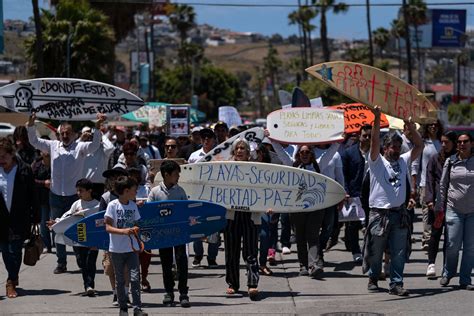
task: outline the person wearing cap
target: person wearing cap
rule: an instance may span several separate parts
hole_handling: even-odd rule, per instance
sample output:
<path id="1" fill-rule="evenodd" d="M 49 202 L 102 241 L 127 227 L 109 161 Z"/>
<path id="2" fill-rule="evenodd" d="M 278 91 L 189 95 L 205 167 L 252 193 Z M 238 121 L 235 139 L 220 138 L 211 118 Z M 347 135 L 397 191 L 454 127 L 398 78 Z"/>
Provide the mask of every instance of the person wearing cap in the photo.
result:
<path id="1" fill-rule="evenodd" d="M 147 154 L 150 159 L 162 159 L 161 155 L 157 147 L 156 147 L 149 142 L 149 138 L 147 135 L 143 134 L 139 136 L 139 144 L 141 149 Z"/>
<path id="2" fill-rule="evenodd" d="M 64 122 L 60 125 L 59 132 L 59 140 L 48 140 L 37 138 L 35 123 L 36 116 L 33 112 L 30 116 L 27 124 L 28 136 L 30 142 L 37 150 L 49 152 L 51 159 L 51 175 L 50 202 L 51 214 L 53 218 L 60 218 L 67 211 L 68 211 L 77 198 L 75 184 L 83 175 L 84 164 L 87 154 L 94 153 L 100 147 L 101 133 L 100 128 L 107 116 L 98 112 L 97 117 L 96 128 L 91 142 L 74 142 L 75 134 L 72 125 L 68 122 Z M 57 244 L 56 246 L 57 266 L 54 271 L 55 274 L 65 273 L 67 270 L 67 259 L 66 246 Z"/>
<path id="3" fill-rule="evenodd" d="M 226 141 L 229 137 L 229 130 L 228 126 L 225 122 L 221 121 L 218 121 L 214 126 L 214 132 L 216 136 L 217 140 L 217 144 L 220 144 Z"/>
<path id="4" fill-rule="evenodd" d="M 105 179 L 105 187 L 107 191 L 103 193 L 100 199 L 99 206 L 99 210 L 104 211 L 106 210 L 108 204 L 112 201 L 118 199 L 118 194 L 114 190 L 114 185 L 116 180 L 121 176 L 128 176 L 128 172 L 124 168 L 120 166 L 114 166 L 116 167 L 107 170 L 102 173 L 102 175 Z M 118 306 L 117 296 L 116 292 L 115 283 L 115 274 L 112 263 L 110 255 L 108 251 L 104 251 L 102 263 L 104 274 L 108 276 L 113 294 L 112 306 Z M 128 273 L 125 274 L 126 293 L 128 293 L 129 278 Z"/>
<path id="5" fill-rule="evenodd" d="M 87 155 L 84 164 L 83 174 L 83 178 L 90 180 L 93 184 L 93 193 L 92 191 L 93 198 L 99 200 L 101 195 L 104 193 L 104 186 L 105 178 L 101 175 L 107 168 L 108 163 L 109 159 L 113 152 L 115 148 L 111 141 L 110 141 L 106 135 L 102 135 L 102 137 L 99 149 L 95 152 Z M 92 129 L 86 125 L 82 130 L 80 140 L 82 142 L 88 142 L 92 141 Z"/>
<path id="6" fill-rule="evenodd" d="M 191 131 L 191 142 L 187 145 L 183 146 L 179 151 L 178 156 L 187 160 L 189 159 L 190 155 L 194 152 L 198 150 L 202 147 L 202 142 L 200 132 L 203 128 L 200 126 L 195 126 Z"/>
<path id="7" fill-rule="evenodd" d="M 202 142 L 202 148 L 196 151 L 191 154 L 188 160 L 189 163 L 193 163 L 197 162 L 200 158 L 204 156 L 214 148 L 216 136 L 213 130 L 209 128 L 204 128 L 199 131 Z M 219 234 L 216 233 L 208 237 L 208 252 L 207 259 L 209 267 L 213 268 L 218 266 L 216 260 L 218 254 L 218 250 L 220 242 Z M 203 242 L 200 240 L 197 241 L 193 242 L 193 247 L 195 255 L 192 265 L 194 267 L 199 267 L 204 255 Z"/>

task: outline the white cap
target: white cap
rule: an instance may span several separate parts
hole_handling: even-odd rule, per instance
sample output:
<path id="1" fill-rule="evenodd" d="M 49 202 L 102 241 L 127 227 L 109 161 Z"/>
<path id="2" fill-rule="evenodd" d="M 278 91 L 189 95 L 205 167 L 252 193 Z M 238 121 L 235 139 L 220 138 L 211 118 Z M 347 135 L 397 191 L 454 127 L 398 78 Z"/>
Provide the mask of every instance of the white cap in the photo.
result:
<path id="1" fill-rule="evenodd" d="M 88 126 L 84 126 L 81 131 L 81 133 L 90 132 L 93 130 Z"/>
<path id="2" fill-rule="evenodd" d="M 203 128 L 201 126 L 197 126 L 195 127 L 191 130 L 191 134 L 192 134 L 196 132 L 200 132 Z"/>

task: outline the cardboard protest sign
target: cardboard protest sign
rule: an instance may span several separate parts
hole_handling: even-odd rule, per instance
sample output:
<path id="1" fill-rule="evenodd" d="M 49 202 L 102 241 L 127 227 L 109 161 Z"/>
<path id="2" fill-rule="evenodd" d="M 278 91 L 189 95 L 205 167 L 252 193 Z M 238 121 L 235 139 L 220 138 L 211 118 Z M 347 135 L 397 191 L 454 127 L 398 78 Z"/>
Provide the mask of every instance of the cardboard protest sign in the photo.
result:
<path id="1" fill-rule="evenodd" d="M 432 104 L 424 95 L 413 86 L 391 74 L 380 69 L 362 64 L 342 61 L 336 61 L 316 65 L 306 69 L 306 71 L 336 90 L 354 100 L 362 103 L 371 107 L 380 106 L 383 112 L 396 117 L 406 120 L 412 117 L 415 122 L 422 123 L 434 122 L 437 117 L 437 107 Z"/>
<path id="2" fill-rule="evenodd" d="M 40 78 L 29 80 L 19 81 L 0 88 L 0 105 L 16 112 L 24 112 L 28 113 L 35 112 L 38 118 L 43 118 L 55 120 L 65 120 L 70 121 L 91 120 L 96 118 L 97 113 L 103 113 L 110 117 L 115 117 L 135 110 L 144 105 L 143 100 L 131 93 L 118 87 L 103 83 L 94 81 L 68 78 Z"/>
<path id="3" fill-rule="evenodd" d="M 345 126 L 344 131 L 346 134 L 357 133 L 359 132 L 361 127 L 366 124 L 373 125 L 374 119 L 375 117 L 371 109 L 365 105 L 358 103 L 351 104 L 344 104 L 327 107 L 328 108 L 338 110 L 343 110 L 344 112 Z M 389 127 L 389 123 L 387 118 L 382 112 L 380 127 L 383 128 Z"/>
<path id="4" fill-rule="evenodd" d="M 319 144 L 343 140 L 344 126 L 344 118 L 343 111 L 335 110 L 305 107 L 298 107 L 294 108 L 290 108 L 274 111 L 267 116 L 267 128 L 270 134 L 269 138 L 282 143 L 293 144 Z"/>

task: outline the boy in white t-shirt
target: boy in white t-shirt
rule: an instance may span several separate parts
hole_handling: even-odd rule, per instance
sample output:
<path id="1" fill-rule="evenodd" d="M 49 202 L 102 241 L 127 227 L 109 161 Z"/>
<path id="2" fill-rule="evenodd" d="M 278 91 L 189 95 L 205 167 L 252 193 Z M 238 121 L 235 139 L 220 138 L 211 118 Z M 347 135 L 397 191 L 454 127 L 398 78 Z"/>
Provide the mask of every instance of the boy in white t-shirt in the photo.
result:
<path id="1" fill-rule="evenodd" d="M 116 288 L 120 309 L 120 315 L 128 315 L 127 296 L 125 292 L 125 285 L 124 268 L 127 267 L 129 272 L 133 307 L 135 316 L 142 315 L 148 315 L 141 310 L 140 283 L 140 274 L 138 254 L 133 249 L 139 249 L 138 241 L 130 237 L 134 232 L 134 228 L 137 221 L 141 218 L 135 201 L 137 190 L 137 184 L 133 179 L 123 176 L 118 178 L 115 184 L 115 191 L 119 196 L 119 198 L 110 202 L 107 207 L 104 217 L 107 231 L 110 237 L 109 251 L 111 256 L 116 278 Z"/>

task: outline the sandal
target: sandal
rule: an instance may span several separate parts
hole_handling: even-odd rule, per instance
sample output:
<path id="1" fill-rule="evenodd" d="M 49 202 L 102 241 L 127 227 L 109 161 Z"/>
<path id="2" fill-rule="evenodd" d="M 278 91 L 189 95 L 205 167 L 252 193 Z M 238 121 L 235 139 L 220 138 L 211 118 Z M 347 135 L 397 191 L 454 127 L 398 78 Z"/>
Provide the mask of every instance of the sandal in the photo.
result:
<path id="1" fill-rule="evenodd" d="M 229 287 L 226 291 L 226 295 L 231 296 L 235 295 L 236 291 L 232 288 Z"/>
<path id="2" fill-rule="evenodd" d="M 257 288 L 249 288 L 248 290 L 249 298 L 253 301 L 257 300 L 258 298 L 259 292 Z"/>
<path id="3" fill-rule="evenodd" d="M 266 266 L 260 266 L 259 269 L 260 273 L 266 275 L 266 276 L 270 276 L 274 273 Z"/>
<path id="4" fill-rule="evenodd" d="M 8 298 L 16 298 L 18 295 L 16 291 L 14 282 L 10 280 L 8 280 L 6 286 L 6 294 Z"/>
<path id="5" fill-rule="evenodd" d="M 149 292 L 147 293 L 151 292 L 151 286 L 149 282 L 145 279 L 146 280 L 142 280 L 142 291 L 145 292 Z"/>

